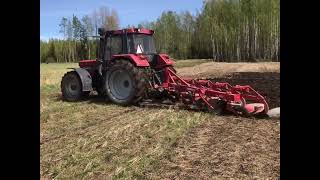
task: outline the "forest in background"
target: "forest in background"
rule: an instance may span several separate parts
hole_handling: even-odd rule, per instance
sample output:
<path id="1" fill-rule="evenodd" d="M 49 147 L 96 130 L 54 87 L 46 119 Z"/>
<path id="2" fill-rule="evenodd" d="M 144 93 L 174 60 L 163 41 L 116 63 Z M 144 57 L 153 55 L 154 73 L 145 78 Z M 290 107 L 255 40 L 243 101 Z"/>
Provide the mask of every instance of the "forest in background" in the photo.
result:
<path id="1" fill-rule="evenodd" d="M 120 28 L 141 27 L 152 29 L 155 31 L 155 42 L 158 52 L 166 53 L 175 59 L 211 59 L 218 62 L 235 62 L 280 61 L 280 0 L 208 0 L 203 2 L 203 8 L 193 16 L 188 10 L 180 13 L 169 11 L 164 11 L 156 21 L 145 22 L 141 22 L 137 25 L 130 25 Z M 91 37 L 96 36 L 98 27 L 103 27 L 109 30 L 119 29 L 119 17 L 116 10 L 105 7 L 101 7 L 88 15 L 79 18 L 75 15 L 71 18 L 62 17 L 61 21 L 59 25 L 63 39 L 49 39 L 48 42 L 40 40 L 40 62 L 77 62 L 82 59 L 96 59 L 97 40 Z"/>

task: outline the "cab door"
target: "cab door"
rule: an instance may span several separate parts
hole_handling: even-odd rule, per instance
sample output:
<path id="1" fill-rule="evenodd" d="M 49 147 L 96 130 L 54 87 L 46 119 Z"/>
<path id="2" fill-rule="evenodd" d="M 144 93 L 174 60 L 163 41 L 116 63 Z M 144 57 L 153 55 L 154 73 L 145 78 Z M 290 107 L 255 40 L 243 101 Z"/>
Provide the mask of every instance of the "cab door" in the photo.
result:
<path id="1" fill-rule="evenodd" d="M 110 62 L 108 61 L 111 60 L 113 55 L 122 54 L 123 54 L 123 44 L 122 35 L 111 35 L 107 36 L 106 40 L 105 53 L 104 58 L 106 62 Z"/>

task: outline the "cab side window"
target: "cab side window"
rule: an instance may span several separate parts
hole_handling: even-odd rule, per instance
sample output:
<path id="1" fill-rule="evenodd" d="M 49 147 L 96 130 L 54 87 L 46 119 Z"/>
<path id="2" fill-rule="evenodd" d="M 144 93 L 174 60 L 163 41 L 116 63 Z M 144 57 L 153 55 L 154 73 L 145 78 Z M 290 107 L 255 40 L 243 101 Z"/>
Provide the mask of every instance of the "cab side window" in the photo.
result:
<path id="1" fill-rule="evenodd" d="M 122 52 L 122 38 L 119 34 L 118 36 L 112 36 L 111 39 L 111 55 L 117 54 L 121 54 Z"/>
<path id="2" fill-rule="evenodd" d="M 105 58 L 106 60 L 110 60 L 111 58 L 110 49 L 111 51 L 111 38 L 109 37 L 107 37 L 106 45 L 105 54 Z"/>

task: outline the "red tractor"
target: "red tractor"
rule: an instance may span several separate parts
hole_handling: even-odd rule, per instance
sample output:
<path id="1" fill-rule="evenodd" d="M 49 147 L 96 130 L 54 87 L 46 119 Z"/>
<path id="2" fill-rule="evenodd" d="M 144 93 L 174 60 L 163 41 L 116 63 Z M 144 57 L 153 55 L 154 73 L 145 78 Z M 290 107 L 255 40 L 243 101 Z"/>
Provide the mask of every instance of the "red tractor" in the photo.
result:
<path id="1" fill-rule="evenodd" d="M 239 115 L 251 115 L 260 114 L 265 115 L 269 109 L 265 98 L 249 86 L 232 86 L 227 83 L 212 82 L 207 80 L 186 79 L 178 76 L 173 66 L 174 62 L 167 54 L 158 54 L 156 51 L 153 36 L 154 31 L 146 29 L 139 29 L 135 28 L 119 30 L 105 31 L 102 27 L 99 30 L 100 39 L 98 52 L 98 58 L 95 60 L 83 60 L 79 61 L 79 67 L 65 74 L 61 83 L 61 90 L 63 99 L 67 101 L 77 101 L 87 96 L 93 90 L 97 91 L 100 95 L 105 96 L 113 102 L 120 105 L 127 105 L 136 104 L 145 99 L 167 99 L 173 102 L 179 101 L 189 107 L 195 107 L 198 109 L 205 109 L 216 113 L 229 112 Z"/>

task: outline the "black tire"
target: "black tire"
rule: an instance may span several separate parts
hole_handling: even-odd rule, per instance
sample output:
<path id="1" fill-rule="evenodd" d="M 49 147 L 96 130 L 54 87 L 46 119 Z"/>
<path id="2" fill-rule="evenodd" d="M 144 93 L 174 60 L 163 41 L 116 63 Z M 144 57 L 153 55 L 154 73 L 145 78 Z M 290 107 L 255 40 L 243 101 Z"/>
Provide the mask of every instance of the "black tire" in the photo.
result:
<path id="1" fill-rule="evenodd" d="M 135 104 L 141 100 L 144 96 L 147 89 L 147 85 L 145 69 L 136 67 L 130 62 L 127 60 L 116 60 L 107 71 L 105 80 L 106 80 L 105 86 L 106 92 L 107 97 L 113 102 L 120 105 L 126 105 Z"/>
<path id="2" fill-rule="evenodd" d="M 103 85 L 104 81 L 104 77 L 103 79 L 102 75 L 98 74 L 98 75 L 95 76 L 97 77 L 92 78 L 96 80 L 95 87 L 96 85 L 96 89 L 95 89 L 98 94 L 98 96 L 103 97 L 107 96 L 106 95 Z"/>
<path id="3" fill-rule="evenodd" d="M 83 92 L 82 89 L 82 83 L 79 77 L 75 71 L 73 71 L 66 73 L 63 77 L 61 83 L 61 91 L 63 100 L 69 101 L 72 102 L 81 100 L 89 96 L 90 91 L 86 92 Z"/>
<path id="4" fill-rule="evenodd" d="M 103 97 L 105 96 L 105 92 L 101 89 L 97 89 L 96 91 L 97 91 L 98 96 Z"/>

